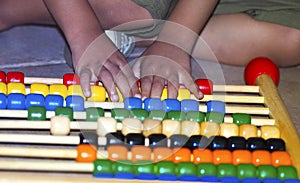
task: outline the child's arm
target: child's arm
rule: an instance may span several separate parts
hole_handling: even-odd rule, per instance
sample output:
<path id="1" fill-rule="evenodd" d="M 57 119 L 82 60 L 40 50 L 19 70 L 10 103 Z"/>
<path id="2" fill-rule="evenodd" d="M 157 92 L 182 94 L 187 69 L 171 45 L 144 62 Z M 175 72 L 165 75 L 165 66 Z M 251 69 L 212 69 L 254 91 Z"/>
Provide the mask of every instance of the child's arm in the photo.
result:
<path id="1" fill-rule="evenodd" d="M 127 96 L 139 94 L 137 86 L 135 83 L 135 78 L 124 57 L 117 49 L 105 34 L 95 14 L 87 0 L 44 0 L 44 2 L 59 26 L 65 35 L 70 47 L 72 54 L 74 68 L 76 73 L 79 75 L 81 84 L 84 93 L 88 98 L 91 94 L 90 87 L 90 81 L 94 81 L 101 80 L 106 88 L 108 93 L 113 101 L 118 101 L 118 96 L 115 87 L 117 85 L 125 97 Z"/>

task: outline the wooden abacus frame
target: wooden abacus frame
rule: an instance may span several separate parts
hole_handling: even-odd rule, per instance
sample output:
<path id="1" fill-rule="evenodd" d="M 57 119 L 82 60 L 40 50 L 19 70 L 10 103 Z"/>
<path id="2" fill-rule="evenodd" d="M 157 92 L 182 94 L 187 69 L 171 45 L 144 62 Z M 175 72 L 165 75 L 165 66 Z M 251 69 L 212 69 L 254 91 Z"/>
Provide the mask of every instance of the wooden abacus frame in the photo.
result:
<path id="1" fill-rule="evenodd" d="M 298 154 L 300 151 L 300 138 L 277 89 L 273 81 L 269 75 L 263 74 L 257 77 L 256 82 L 257 86 L 218 85 L 214 85 L 214 92 L 221 92 L 221 95 L 205 96 L 204 100 L 199 103 L 212 99 L 222 100 L 230 103 L 229 105 L 233 104 L 233 108 L 238 111 L 239 106 L 235 105 L 238 103 L 245 109 L 245 105 L 247 105 L 248 95 L 252 96 L 254 100 L 250 101 L 250 105 L 255 104 L 260 104 L 266 106 L 261 108 L 251 107 L 246 111 L 252 111 L 251 114 L 256 114 L 256 111 L 262 110 L 265 112 L 259 113 L 259 116 L 266 116 L 271 120 L 266 123 L 275 125 L 281 130 L 281 137 L 286 143 L 286 150 L 290 153 L 293 163 L 297 170 L 300 176 L 300 158 Z M 0 172 L 0 181 L 9 182 L 13 181 L 18 182 L 68 182 L 127 182 L 126 180 L 110 179 L 96 179 L 92 177 L 92 174 L 71 174 L 78 171 L 85 172 L 91 172 L 93 168 L 91 163 L 83 163 L 79 164 L 74 162 L 55 160 L 56 161 L 42 160 L 24 160 L 20 159 L 14 160 L 4 160 L 0 160 L 0 169 L 7 171 Z M 42 81 L 47 84 L 58 83 L 62 83 L 62 79 L 32 78 L 25 78 L 25 83 L 29 84 L 32 83 L 38 83 Z M 50 171 L 54 171 L 57 173 L 46 173 L 34 172 L 39 170 L 44 167 Z M 134 180 L 130 180 L 130 182 L 147 182 L 149 181 Z M 70 157 L 74 157 L 74 151 L 65 151 L 71 153 Z M 16 172 L 15 169 L 25 170 L 25 172 Z M 59 171 L 70 172 L 70 174 L 58 173 Z M 104 106 L 112 108 L 106 104 L 103 104 Z M 259 125 L 259 119 L 255 125 Z M 115 103 L 116 104 L 107 104 L 110 105 L 120 105 Z M 232 119 L 228 118 L 228 122 Z M 235 93 L 232 96 L 231 93 Z M 253 112 L 252 109 L 256 109 Z"/>

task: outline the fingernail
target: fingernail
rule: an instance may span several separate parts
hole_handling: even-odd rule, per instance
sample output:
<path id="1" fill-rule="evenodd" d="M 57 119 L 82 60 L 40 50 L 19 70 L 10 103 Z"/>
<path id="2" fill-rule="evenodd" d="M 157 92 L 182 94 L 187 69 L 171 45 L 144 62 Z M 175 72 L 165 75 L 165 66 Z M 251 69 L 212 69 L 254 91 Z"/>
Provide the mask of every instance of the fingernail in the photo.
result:
<path id="1" fill-rule="evenodd" d="M 134 97 L 139 98 L 141 98 L 141 94 L 135 94 Z"/>
<path id="2" fill-rule="evenodd" d="M 114 95 L 110 95 L 112 96 L 110 97 L 112 102 L 118 102 L 119 100 L 119 96 L 115 94 L 112 94 Z"/>

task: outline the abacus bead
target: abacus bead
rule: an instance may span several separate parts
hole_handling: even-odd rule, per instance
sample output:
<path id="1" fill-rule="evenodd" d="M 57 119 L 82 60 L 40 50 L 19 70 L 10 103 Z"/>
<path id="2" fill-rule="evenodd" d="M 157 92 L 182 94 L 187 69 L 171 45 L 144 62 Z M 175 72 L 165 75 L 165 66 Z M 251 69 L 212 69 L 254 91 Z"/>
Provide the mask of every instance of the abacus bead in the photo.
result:
<path id="1" fill-rule="evenodd" d="M 174 134 L 180 134 L 180 125 L 181 125 L 179 121 L 173 120 L 165 120 L 163 121 L 162 122 L 162 133 L 168 137 L 169 137 Z"/>
<path id="2" fill-rule="evenodd" d="M 237 150 L 243 149 L 247 149 L 247 142 L 245 138 L 240 136 L 231 136 L 233 137 L 229 137 L 228 140 L 228 149 L 232 151 Z"/>
<path id="3" fill-rule="evenodd" d="M 0 82 L 6 83 L 6 73 L 4 71 L 0 71 Z"/>
<path id="4" fill-rule="evenodd" d="M 163 100 L 163 109 L 165 112 L 169 112 L 173 110 L 174 110 L 177 111 L 175 110 L 180 111 L 181 109 L 181 107 L 180 102 L 176 99 L 167 99 Z"/>
<path id="5" fill-rule="evenodd" d="M 117 161 L 113 164 L 114 176 L 115 174 L 114 178 L 129 179 L 133 179 L 135 177 L 134 170 L 134 166 L 132 162 L 133 161 L 127 160 L 121 160 Z"/>
<path id="6" fill-rule="evenodd" d="M 197 167 L 198 176 L 200 177 L 215 176 L 217 175 L 217 166 L 211 163 L 200 163 L 202 164 L 198 164 Z"/>
<path id="7" fill-rule="evenodd" d="M 145 119 L 143 123 L 143 133 L 145 137 L 147 137 L 152 134 L 160 134 L 162 131 L 162 126 L 160 121 L 158 120 L 149 119 Z"/>
<path id="8" fill-rule="evenodd" d="M 95 107 L 89 107 L 87 108 L 86 109 L 86 121 L 96 121 L 99 119 L 97 118 L 104 117 L 104 110 L 103 108 Z"/>
<path id="9" fill-rule="evenodd" d="M 174 148 L 173 151 L 173 162 L 176 164 L 180 162 L 190 162 L 191 160 L 191 150 L 188 150 L 190 149 L 183 147 L 184 148 L 177 147 L 179 148 Z"/>
<path id="10" fill-rule="evenodd" d="M 179 176 L 179 180 L 186 181 L 195 181 L 199 178 L 196 176 L 197 172 L 197 168 L 193 163 L 189 162 L 179 162 L 176 167 L 175 170 L 175 175 L 176 173 L 178 178 Z"/>
<path id="11" fill-rule="evenodd" d="M 192 150 L 200 148 L 201 149 L 207 148 L 209 145 L 210 144 L 208 138 L 206 136 L 198 135 L 194 135 L 190 136 L 186 144 L 186 148 L 187 147 Z"/>
<path id="12" fill-rule="evenodd" d="M 298 181 L 299 182 L 298 178 L 298 174 L 296 168 L 292 166 L 278 166 L 277 169 L 277 174 L 278 176 L 276 177 L 282 181 L 286 180 L 290 179 L 288 180 L 293 180 L 293 179 Z"/>
<path id="13" fill-rule="evenodd" d="M 50 133 L 53 135 L 68 135 L 70 132 L 70 119 L 68 117 L 62 116 L 55 116 L 53 117 L 52 117 L 50 121 L 51 121 Z"/>
<path id="14" fill-rule="evenodd" d="M 66 98 L 67 94 L 67 86 L 66 86 L 62 84 L 51 84 L 49 87 L 49 94 L 58 95 L 63 96 L 61 97 Z"/>
<path id="15" fill-rule="evenodd" d="M 25 85 L 22 83 L 8 83 L 7 86 L 7 94 L 16 93 L 20 93 L 25 95 L 26 93 Z"/>
<path id="16" fill-rule="evenodd" d="M 232 163 L 232 154 L 229 150 L 223 149 L 217 149 L 212 152 L 213 154 L 213 163 L 216 165 L 228 163 Z"/>
<path id="17" fill-rule="evenodd" d="M 6 109 L 7 105 L 7 96 L 5 94 L 1 93 L 0 94 L 0 109 Z"/>
<path id="18" fill-rule="evenodd" d="M 92 145 L 96 147 L 98 147 L 98 136 L 95 131 L 81 131 L 81 133 L 79 135 L 80 140 L 80 144 L 87 144 Z"/>
<path id="19" fill-rule="evenodd" d="M 44 107 L 40 106 L 32 106 L 28 108 L 28 120 L 35 121 L 33 120 L 38 121 L 45 121 L 46 119 L 46 109 Z"/>
<path id="20" fill-rule="evenodd" d="M 257 137 L 258 131 L 257 127 L 253 125 L 247 124 L 242 124 L 244 125 L 240 125 L 239 128 L 239 136 L 241 136 L 245 138 L 246 139 L 253 137 Z"/>
<path id="21" fill-rule="evenodd" d="M 159 134 L 152 134 L 148 136 L 149 141 L 149 145 L 151 148 L 162 147 L 167 147 L 168 145 L 168 141 L 167 137 L 163 134 L 157 133 Z"/>
<path id="22" fill-rule="evenodd" d="M 275 151 L 271 153 L 272 165 L 276 167 L 281 166 L 287 166 L 292 165 L 292 162 L 290 154 L 286 151 Z"/>
<path id="23" fill-rule="evenodd" d="M 247 139 L 247 146 L 248 150 L 252 151 L 257 150 L 267 150 L 267 145 L 265 140 L 261 138 L 256 137 L 252 137 L 252 138 Z"/>
<path id="24" fill-rule="evenodd" d="M 234 165 L 243 164 L 248 164 L 252 163 L 252 153 L 250 151 L 246 150 L 234 150 L 232 153 L 232 162 Z"/>
<path id="25" fill-rule="evenodd" d="M 264 165 L 268 165 L 272 163 L 271 153 L 269 151 L 265 150 L 256 150 L 252 152 L 252 162 L 255 166 Z"/>
<path id="26" fill-rule="evenodd" d="M 97 148 L 95 146 L 87 144 L 79 144 L 77 147 L 77 154 L 76 161 L 79 162 L 94 162 L 97 158 Z"/>
<path id="27" fill-rule="evenodd" d="M 181 111 L 185 113 L 192 111 L 199 111 L 199 105 L 198 101 L 190 99 L 185 99 L 181 101 Z"/>
<path id="28" fill-rule="evenodd" d="M 78 75 L 70 73 L 66 73 L 68 74 L 64 74 L 63 79 L 63 83 L 65 86 L 74 85 L 78 85 L 80 84 L 80 80 L 78 76 Z"/>
<path id="29" fill-rule="evenodd" d="M 106 100 L 106 91 L 104 87 L 102 86 L 90 86 L 91 88 L 91 98 L 90 96 L 87 100 L 89 101 L 98 102 L 105 102 Z"/>
<path id="30" fill-rule="evenodd" d="M 200 135 L 204 135 L 208 137 L 212 136 L 216 136 L 219 135 L 219 124 L 215 122 L 202 122 L 200 125 Z"/>
<path id="31" fill-rule="evenodd" d="M 6 79 L 7 83 L 24 83 L 24 74 L 21 72 L 8 72 L 6 76 Z"/>
<path id="32" fill-rule="evenodd" d="M 49 86 L 45 84 L 39 83 L 34 83 L 30 85 L 30 93 L 42 94 L 44 97 L 48 95 L 49 93 Z"/>
<path id="33" fill-rule="evenodd" d="M 83 93 L 82 89 L 80 85 L 70 85 L 69 87 L 68 85 L 67 96 L 76 95 L 78 95 L 85 99 L 85 97 Z"/>
<path id="34" fill-rule="evenodd" d="M 251 124 L 251 115 L 243 113 L 236 113 L 232 114 L 233 119 L 233 123 L 237 124 L 239 126 L 243 124 Z"/>
<path id="35" fill-rule="evenodd" d="M 149 116 L 148 111 L 147 111 L 144 109 L 131 109 L 130 112 L 130 117 L 133 118 L 140 119 L 138 120 L 144 121 Z"/>
<path id="36" fill-rule="evenodd" d="M 167 161 L 172 161 L 173 153 L 172 149 L 171 149 L 167 147 L 155 147 L 153 150 L 153 158 L 154 162 Z"/>
<path id="37" fill-rule="evenodd" d="M 158 180 L 173 181 L 177 180 L 177 178 L 175 174 L 175 169 L 176 165 L 173 163 L 169 161 L 160 161 L 155 164 L 156 173 L 155 171 Z"/>
<path id="38" fill-rule="evenodd" d="M 121 130 L 122 132 L 125 136 L 130 133 L 141 133 L 142 131 L 142 122 L 138 119 L 131 118 L 127 118 L 122 121 L 122 130 Z"/>
<path id="39" fill-rule="evenodd" d="M 232 164 L 219 164 L 217 167 L 217 176 L 220 177 L 235 177 L 237 173 L 236 168 L 237 167 Z"/>
<path id="40" fill-rule="evenodd" d="M 271 165 L 261 165 L 257 167 L 257 174 L 258 178 L 262 180 L 266 178 L 276 178 L 277 176 L 277 172 L 276 168 Z"/>
<path id="41" fill-rule="evenodd" d="M 151 154 L 152 152 L 150 148 L 145 146 L 133 146 L 131 149 L 131 156 L 132 154 L 131 159 L 134 163 L 135 162 L 142 160 L 151 160 Z"/>
<path id="42" fill-rule="evenodd" d="M 252 164 L 241 164 L 237 165 L 237 177 L 242 180 L 242 179 L 251 178 L 255 178 L 256 176 L 256 167 Z M 252 181 L 248 182 L 250 183 Z"/>
<path id="43" fill-rule="evenodd" d="M 181 124 L 181 131 L 180 133 L 184 135 L 189 136 L 189 137 L 193 135 L 199 135 L 200 133 L 200 126 L 198 122 L 190 121 L 182 121 Z"/>
<path id="44" fill-rule="evenodd" d="M 163 108 L 162 101 L 158 98 L 146 98 L 144 101 L 144 109 L 148 111 L 149 112 L 153 110 L 163 110 Z"/>
<path id="45" fill-rule="evenodd" d="M 260 129 L 261 133 L 261 138 L 262 138 L 266 140 L 270 138 L 280 138 L 280 131 L 278 127 L 277 126 L 269 125 L 264 125 L 263 127 L 262 125 Z"/>
<path id="46" fill-rule="evenodd" d="M 225 114 L 225 103 L 221 101 L 213 100 L 211 100 L 206 103 L 207 108 L 207 112 L 218 112 L 223 114 L 224 116 Z"/>
<path id="47" fill-rule="evenodd" d="M 130 112 L 127 110 L 123 108 L 113 108 L 115 109 L 111 109 L 111 117 L 115 118 L 117 121 L 118 122 L 120 122 L 126 118 L 129 118 L 130 116 Z"/>
<path id="48" fill-rule="evenodd" d="M 188 89 L 184 88 L 180 88 L 179 87 L 178 92 L 177 100 L 181 101 L 186 99 L 190 99 L 191 97 L 190 91 Z"/>
<path id="49" fill-rule="evenodd" d="M 74 95 L 72 96 L 67 96 L 66 99 L 66 107 L 69 107 L 73 109 L 73 111 L 84 111 L 85 107 L 84 109 L 84 98 L 80 96 Z"/>
<path id="50" fill-rule="evenodd" d="M 130 146 L 133 147 L 131 146 L 140 145 L 145 145 L 145 138 L 142 134 L 138 133 L 129 133 L 131 134 L 127 134 L 125 137 L 125 143 Z"/>
<path id="51" fill-rule="evenodd" d="M 73 109 L 69 107 L 57 107 L 55 110 L 55 116 L 65 116 L 69 118 L 71 120 L 69 121 L 74 121 Z"/>
<path id="52" fill-rule="evenodd" d="M 179 134 L 174 134 L 169 137 L 170 143 L 170 148 L 180 147 L 184 147 L 188 140 L 189 139 L 188 136 Z"/>
<path id="53" fill-rule="evenodd" d="M 28 94 L 27 96 L 26 94 L 26 99 L 25 104 L 27 110 L 30 106 L 44 106 L 45 104 L 45 99 L 43 95 L 41 94 Z"/>
<path id="54" fill-rule="evenodd" d="M 198 122 L 203 122 L 205 119 L 205 114 L 203 112 L 197 111 L 189 111 L 191 112 L 187 112 L 186 115 L 186 119 L 190 121 L 194 121 L 200 123 Z"/>
<path id="55" fill-rule="evenodd" d="M 185 113 L 184 113 L 180 111 L 177 111 L 173 110 L 168 112 L 167 113 L 167 119 L 181 121 L 185 120 Z"/>
<path id="56" fill-rule="evenodd" d="M 271 138 L 266 140 L 267 146 L 267 150 L 271 152 L 276 151 L 285 151 L 286 149 L 284 140 L 279 138 Z"/>
<path id="57" fill-rule="evenodd" d="M 148 118 L 156 120 L 162 121 L 166 119 L 167 113 L 165 111 L 161 110 L 153 110 L 149 112 L 149 114 Z"/>
<path id="58" fill-rule="evenodd" d="M 211 80 L 207 79 L 198 79 L 194 82 L 199 86 L 199 88 L 204 95 L 212 95 L 213 91 L 213 82 Z"/>
<path id="59" fill-rule="evenodd" d="M 213 155 L 211 150 L 209 149 L 195 149 L 191 152 L 193 153 L 193 158 L 194 156 L 193 160 L 194 164 L 195 164 L 212 163 L 213 161 Z"/>
<path id="60" fill-rule="evenodd" d="M 108 147 L 112 145 L 124 145 L 125 140 L 125 136 L 121 133 L 119 132 L 115 132 L 113 133 L 109 133 L 105 135 L 106 139 L 106 146 Z"/>
<path id="61" fill-rule="evenodd" d="M 26 108 L 25 103 L 26 98 L 24 94 L 16 93 L 12 93 L 7 96 L 7 109 L 20 110 L 24 110 Z"/>
<path id="62" fill-rule="evenodd" d="M 228 138 L 232 136 L 238 136 L 239 134 L 239 129 L 237 125 L 233 123 L 223 123 L 221 124 L 220 125 L 220 135 L 225 137 Z"/>
<path id="63" fill-rule="evenodd" d="M 50 94 L 46 96 L 45 99 L 45 107 L 47 111 L 53 111 L 58 107 L 63 107 L 64 103 L 64 99 L 63 97 L 59 95 Z"/>
<path id="64" fill-rule="evenodd" d="M 97 132 L 98 136 L 104 136 L 108 133 L 116 132 L 117 130 L 117 123 L 115 119 L 114 118 L 106 117 L 99 117 L 97 121 L 98 123 L 97 128 Z"/>
<path id="65" fill-rule="evenodd" d="M 212 143 L 210 143 L 210 148 L 211 150 L 222 149 L 227 149 L 228 145 L 228 139 L 223 136 L 211 136 L 208 141 Z"/>
<path id="66" fill-rule="evenodd" d="M 3 82 L 0 82 L 0 93 L 5 94 L 7 94 L 7 84 Z"/>
<path id="67" fill-rule="evenodd" d="M 127 160 L 128 158 L 128 151 L 127 147 L 126 147 L 123 145 L 109 145 L 111 146 L 107 147 L 108 157 L 109 160 L 114 161 L 123 160 Z"/>
<path id="68" fill-rule="evenodd" d="M 111 160 L 103 159 L 98 159 L 94 161 L 93 166 L 94 164 L 93 172 L 93 176 L 97 178 L 99 177 L 108 178 L 112 178 L 113 176 L 113 162 L 109 161 Z"/>
<path id="69" fill-rule="evenodd" d="M 154 173 L 154 167 L 153 162 L 152 162 L 148 160 L 139 160 L 141 161 L 137 161 L 134 167 L 134 172 L 136 176 L 137 179 L 142 180 L 155 180 L 156 177 Z"/>
<path id="70" fill-rule="evenodd" d="M 206 112 L 205 120 L 208 122 L 215 122 L 220 124 L 224 122 L 224 115 L 222 113 L 218 112 L 208 112 L 207 114 Z"/>
<path id="71" fill-rule="evenodd" d="M 140 98 L 132 97 L 128 97 L 130 98 L 125 98 L 124 101 L 124 108 L 128 110 L 135 109 L 141 109 L 142 107 L 142 100 Z"/>

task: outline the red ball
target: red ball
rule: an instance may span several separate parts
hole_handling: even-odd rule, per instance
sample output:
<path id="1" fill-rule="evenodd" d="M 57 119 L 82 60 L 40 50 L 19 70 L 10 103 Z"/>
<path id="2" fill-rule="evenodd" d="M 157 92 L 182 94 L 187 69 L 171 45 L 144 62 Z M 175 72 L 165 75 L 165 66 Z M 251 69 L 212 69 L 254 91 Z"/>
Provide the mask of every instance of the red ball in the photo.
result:
<path id="1" fill-rule="evenodd" d="M 212 95 L 213 91 L 213 82 L 211 80 L 207 79 L 198 79 L 194 82 L 199 86 L 199 88 L 204 95 Z"/>
<path id="2" fill-rule="evenodd" d="M 244 73 L 244 78 L 247 85 L 256 85 L 256 80 L 259 75 L 266 74 L 270 76 L 276 85 L 279 83 L 279 79 L 280 75 L 279 70 L 276 64 L 271 60 L 267 58 L 263 57 L 257 57 L 250 61 L 246 67 Z"/>

